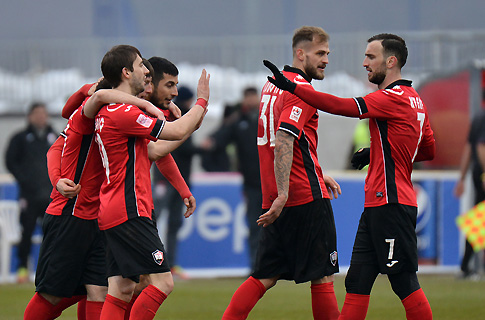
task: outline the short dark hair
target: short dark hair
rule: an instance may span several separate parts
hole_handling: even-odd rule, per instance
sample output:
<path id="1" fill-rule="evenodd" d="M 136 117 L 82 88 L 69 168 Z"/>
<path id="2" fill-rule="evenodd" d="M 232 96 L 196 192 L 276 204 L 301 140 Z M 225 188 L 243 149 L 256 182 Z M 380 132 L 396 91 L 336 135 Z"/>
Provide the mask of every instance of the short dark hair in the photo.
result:
<path id="1" fill-rule="evenodd" d="M 105 79 L 114 87 L 118 87 L 121 83 L 122 78 L 121 77 L 122 70 L 126 67 L 128 70 L 133 71 L 133 64 L 137 56 L 141 56 L 140 51 L 136 48 L 132 46 L 128 45 L 118 45 L 113 47 L 105 54 L 101 63 L 101 67 L 102 73 Z"/>
<path id="2" fill-rule="evenodd" d="M 148 60 L 152 65 L 154 72 L 152 76 L 152 80 L 154 87 L 157 87 L 160 80 L 164 78 L 164 73 L 173 76 L 178 76 L 179 72 L 177 68 L 173 63 L 168 60 L 164 58 L 154 56 L 149 59 Z"/>
<path id="3" fill-rule="evenodd" d="M 146 68 L 148 69 L 149 73 L 148 72 L 147 77 L 152 77 L 153 79 L 154 71 L 154 70 L 151 64 L 147 59 L 143 58 L 142 61 Z"/>
<path id="4" fill-rule="evenodd" d="M 374 37 L 369 38 L 367 42 L 369 43 L 373 41 L 381 41 L 384 51 L 385 57 L 394 56 L 397 58 L 399 67 L 402 68 L 406 63 L 408 54 L 408 50 L 404 39 L 394 34 L 385 33 L 381 33 L 373 36 Z"/>
<path id="5" fill-rule="evenodd" d="M 28 111 L 28 115 L 32 114 L 35 109 L 40 108 L 46 108 L 46 107 L 45 103 L 38 101 L 33 102 L 30 106 Z"/>
<path id="6" fill-rule="evenodd" d="M 303 26 L 295 30 L 292 41 L 292 45 L 293 53 L 295 53 L 297 46 L 303 42 L 311 42 L 315 40 L 319 42 L 328 42 L 330 37 L 327 32 L 323 29 L 319 27 L 309 26 Z"/>

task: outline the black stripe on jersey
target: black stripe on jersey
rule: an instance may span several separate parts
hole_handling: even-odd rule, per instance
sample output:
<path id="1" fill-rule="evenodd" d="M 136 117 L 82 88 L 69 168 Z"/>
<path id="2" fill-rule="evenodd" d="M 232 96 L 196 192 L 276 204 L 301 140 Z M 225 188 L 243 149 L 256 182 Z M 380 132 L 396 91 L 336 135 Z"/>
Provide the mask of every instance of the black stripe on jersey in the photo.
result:
<path id="1" fill-rule="evenodd" d="M 357 98 L 353 98 L 357 105 L 360 113 L 360 115 L 362 115 L 368 112 L 368 109 L 366 105 L 365 100 L 361 97 L 355 97 Z"/>
<path id="2" fill-rule="evenodd" d="M 159 136 L 164 126 L 165 123 L 166 122 L 159 119 L 158 120 L 157 118 L 156 123 L 150 134 L 152 136 L 156 138 Z"/>
<path id="3" fill-rule="evenodd" d="M 88 135 L 84 135 L 82 139 L 77 162 L 76 166 L 76 170 L 73 182 L 77 184 L 79 183 L 82 175 L 87 158 L 90 149 L 93 142 L 93 134 Z M 77 195 L 67 201 L 62 210 L 62 215 L 72 215 L 73 213 L 75 204 L 77 200 Z"/>
<path id="4" fill-rule="evenodd" d="M 309 144 L 306 138 L 304 131 L 303 131 L 298 143 L 302 157 L 302 160 L 307 174 L 308 180 L 313 198 L 313 200 L 322 199 L 322 192 L 317 173 L 316 174 L 315 165 L 310 152 Z"/>
<path id="5" fill-rule="evenodd" d="M 281 122 L 280 127 L 277 129 L 279 130 L 281 129 L 282 130 L 294 136 L 296 137 L 297 139 L 300 133 L 300 130 L 296 127 L 294 125 L 283 122 Z"/>
<path id="6" fill-rule="evenodd" d="M 375 119 L 376 122 L 379 129 L 383 151 L 385 170 L 385 175 L 387 193 L 387 197 L 388 203 L 398 203 L 398 198 L 396 182 L 395 175 L 395 164 L 391 152 L 391 148 L 390 143 L 388 139 L 388 125 L 387 121 L 379 120 Z"/>
<path id="7" fill-rule="evenodd" d="M 125 203 L 127 214 L 127 219 L 138 217 L 138 213 L 136 200 L 135 185 L 135 164 L 136 158 L 135 147 L 136 137 L 129 137 L 127 142 L 127 146 L 128 158 L 126 165 L 125 178 L 125 184 L 124 188 L 125 194 Z"/>

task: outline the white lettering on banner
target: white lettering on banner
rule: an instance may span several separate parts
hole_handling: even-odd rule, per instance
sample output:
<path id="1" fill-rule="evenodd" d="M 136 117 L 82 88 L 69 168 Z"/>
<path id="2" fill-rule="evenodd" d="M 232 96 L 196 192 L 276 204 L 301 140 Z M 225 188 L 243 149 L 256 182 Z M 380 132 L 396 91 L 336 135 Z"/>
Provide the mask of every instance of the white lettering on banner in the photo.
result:
<path id="1" fill-rule="evenodd" d="M 203 202 L 197 213 L 197 218 L 196 222 L 197 228 L 202 238 L 214 242 L 219 241 L 225 238 L 229 235 L 230 231 L 229 225 L 232 219 L 231 210 L 230 206 L 226 202 L 221 199 L 215 198 L 210 198 Z"/>
<path id="2" fill-rule="evenodd" d="M 237 207 L 234 214 L 233 233 L 233 251 L 238 254 L 244 251 L 245 246 L 249 235 L 249 230 L 246 223 L 246 204 L 242 201 Z"/>
<path id="3" fill-rule="evenodd" d="M 224 199 L 212 197 L 205 200 L 198 206 L 195 214 L 188 219 L 185 219 L 183 225 L 179 231 L 177 237 L 179 241 L 184 241 L 191 236 L 193 232 L 197 231 L 202 238 L 207 241 L 214 242 L 222 241 L 231 235 L 231 227 L 233 228 L 232 233 L 232 252 L 238 254 L 244 251 L 249 233 L 246 223 L 246 206 L 244 202 L 240 202 L 233 212 L 230 205 Z"/>

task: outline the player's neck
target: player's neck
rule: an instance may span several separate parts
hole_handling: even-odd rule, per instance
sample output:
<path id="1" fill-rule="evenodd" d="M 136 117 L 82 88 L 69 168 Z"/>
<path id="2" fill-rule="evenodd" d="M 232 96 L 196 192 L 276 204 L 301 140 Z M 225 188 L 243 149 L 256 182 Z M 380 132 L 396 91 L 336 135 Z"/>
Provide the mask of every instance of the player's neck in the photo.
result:
<path id="1" fill-rule="evenodd" d="M 402 79 L 401 72 L 396 70 L 389 70 L 384 80 L 381 84 L 378 85 L 378 89 L 381 90 L 385 89 L 386 88 L 391 84 L 396 81 Z"/>
<path id="2" fill-rule="evenodd" d="M 119 90 L 126 93 L 133 95 L 132 89 L 130 85 L 127 81 L 122 81 L 118 87 L 114 88 L 115 90 Z"/>

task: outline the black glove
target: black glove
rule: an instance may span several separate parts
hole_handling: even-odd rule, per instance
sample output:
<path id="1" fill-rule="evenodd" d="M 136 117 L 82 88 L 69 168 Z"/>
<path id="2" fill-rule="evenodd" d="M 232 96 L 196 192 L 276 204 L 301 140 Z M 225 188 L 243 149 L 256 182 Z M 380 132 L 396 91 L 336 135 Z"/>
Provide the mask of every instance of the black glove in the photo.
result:
<path id="1" fill-rule="evenodd" d="M 352 157 L 351 162 L 353 168 L 356 169 L 360 170 L 370 163 L 370 148 L 361 148 L 357 152 L 356 151 Z"/>
<path id="2" fill-rule="evenodd" d="M 273 73 L 274 77 L 274 78 L 269 76 L 267 77 L 269 82 L 270 82 L 280 89 L 294 93 L 295 87 L 296 89 L 296 84 L 292 82 L 283 75 L 274 64 L 267 60 L 263 60 L 263 64 Z"/>

